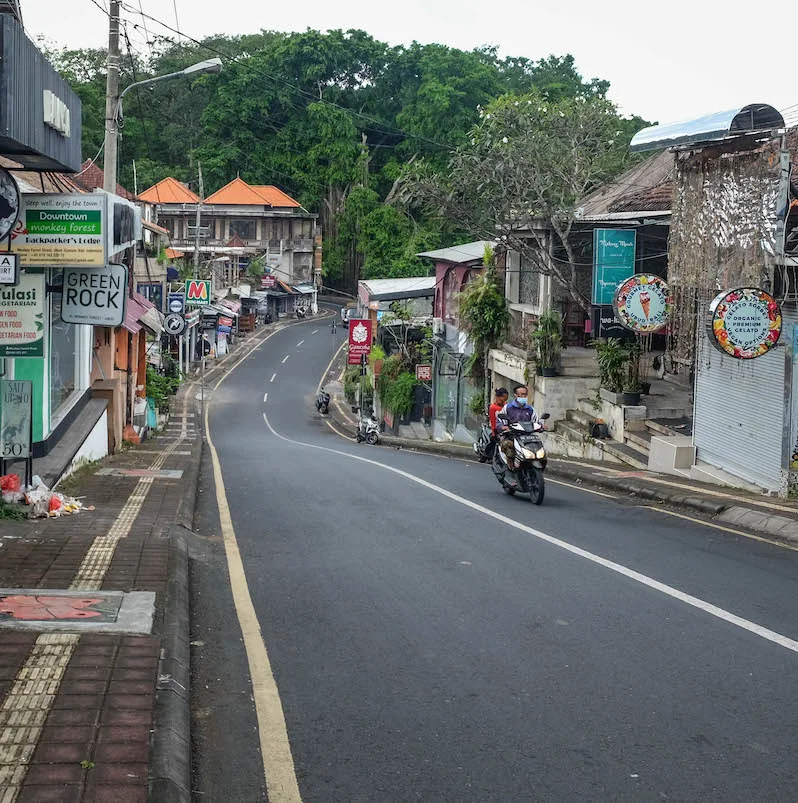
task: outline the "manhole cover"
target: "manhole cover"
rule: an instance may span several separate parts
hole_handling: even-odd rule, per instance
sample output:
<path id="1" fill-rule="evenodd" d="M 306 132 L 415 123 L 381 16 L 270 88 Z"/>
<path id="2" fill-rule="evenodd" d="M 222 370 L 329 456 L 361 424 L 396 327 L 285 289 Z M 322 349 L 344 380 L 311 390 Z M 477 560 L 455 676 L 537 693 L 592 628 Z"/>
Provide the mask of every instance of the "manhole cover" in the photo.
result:
<path id="1" fill-rule="evenodd" d="M 151 631 L 155 600 L 154 592 L 74 591 L 43 589 L 0 589 L 0 628 L 5 628 L 44 631 L 76 631 L 135 633 L 147 633 Z"/>

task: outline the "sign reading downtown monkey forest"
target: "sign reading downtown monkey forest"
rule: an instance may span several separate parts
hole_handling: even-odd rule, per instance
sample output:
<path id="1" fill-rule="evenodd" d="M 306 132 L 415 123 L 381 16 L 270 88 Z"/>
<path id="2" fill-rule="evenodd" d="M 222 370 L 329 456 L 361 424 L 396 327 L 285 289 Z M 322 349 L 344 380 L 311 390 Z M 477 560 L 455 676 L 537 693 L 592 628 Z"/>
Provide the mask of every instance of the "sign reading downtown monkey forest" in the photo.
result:
<path id="1" fill-rule="evenodd" d="M 737 359 L 752 359 L 764 355 L 779 342 L 782 326 L 782 318 L 780 306 L 771 295 L 761 289 L 748 287 L 722 291 L 710 304 L 707 325 L 710 341 L 718 350 Z"/>

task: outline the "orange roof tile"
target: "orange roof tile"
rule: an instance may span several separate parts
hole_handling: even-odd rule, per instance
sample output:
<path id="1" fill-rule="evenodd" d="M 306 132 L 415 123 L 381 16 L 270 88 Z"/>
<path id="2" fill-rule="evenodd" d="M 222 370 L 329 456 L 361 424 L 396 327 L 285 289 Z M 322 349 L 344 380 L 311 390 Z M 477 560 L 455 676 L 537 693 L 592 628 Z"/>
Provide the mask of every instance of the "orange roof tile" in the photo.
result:
<path id="1" fill-rule="evenodd" d="M 204 200 L 208 204 L 233 205 L 248 205 L 261 206 L 265 205 L 279 207 L 300 207 L 297 202 L 275 187 L 263 185 L 252 186 L 238 177 Z"/>
<path id="2" fill-rule="evenodd" d="M 147 203 L 166 204 L 196 203 L 201 199 L 184 184 L 171 177 L 168 177 L 143 192 L 139 195 L 139 199 Z"/>
<path id="3" fill-rule="evenodd" d="M 181 258 L 185 256 L 184 252 L 174 249 L 170 247 L 165 249 L 165 254 L 168 259 L 172 260 Z"/>

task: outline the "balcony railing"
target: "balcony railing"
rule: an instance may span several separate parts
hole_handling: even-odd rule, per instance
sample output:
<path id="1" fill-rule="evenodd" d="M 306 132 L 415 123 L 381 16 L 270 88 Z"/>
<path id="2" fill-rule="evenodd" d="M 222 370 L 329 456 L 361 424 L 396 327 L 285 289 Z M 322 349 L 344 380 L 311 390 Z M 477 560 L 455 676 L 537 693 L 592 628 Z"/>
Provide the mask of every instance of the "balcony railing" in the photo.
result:
<path id="1" fill-rule="evenodd" d="M 244 247 L 256 249 L 266 252 L 277 253 L 281 252 L 281 241 L 282 243 L 282 251 L 307 252 L 313 252 L 314 240 L 308 239 L 267 240 L 247 239 L 242 239 Z M 218 239 L 209 237 L 203 237 L 201 229 L 200 234 L 200 244 L 203 249 L 227 247 L 232 238 Z M 183 250 L 194 247 L 196 237 L 192 234 L 185 238 L 171 238 L 171 247 Z"/>

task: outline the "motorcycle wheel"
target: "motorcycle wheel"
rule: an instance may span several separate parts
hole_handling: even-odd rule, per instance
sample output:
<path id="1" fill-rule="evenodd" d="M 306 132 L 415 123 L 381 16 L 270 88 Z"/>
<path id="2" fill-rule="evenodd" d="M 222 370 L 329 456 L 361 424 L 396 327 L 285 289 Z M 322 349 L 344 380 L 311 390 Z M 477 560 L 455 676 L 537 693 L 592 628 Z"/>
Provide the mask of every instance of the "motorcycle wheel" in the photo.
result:
<path id="1" fill-rule="evenodd" d="M 328 406 L 325 404 L 321 406 L 321 410 L 322 414 L 327 414 L 328 412 Z"/>
<path id="2" fill-rule="evenodd" d="M 502 485 L 504 491 L 506 494 L 512 496 L 516 494 L 517 488 L 510 487 L 505 484 Z"/>
<path id="3" fill-rule="evenodd" d="M 379 438 L 377 434 L 371 431 L 367 436 L 367 443 L 370 445 L 377 445 Z"/>
<path id="4" fill-rule="evenodd" d="M 356 433 L 356 441 L 357 443 L 361 443 L 363 439 L 360 433 L 358 433 L 360 432 Z"/>
<path id="5" fill-rule="evenodd" d="M 545 494 L 545 485 L 543 472 L 539 469 L 531 466 L 527 471 L 527 481 L 529 488 L 529 497 L 531 502 L 536 505 L 542 504 Z"/>
<path id="6" fill-rule="evenodd" d="M 478 461 L 483 464 L 487 462 L 488 458 L 484 453 L 478 452 Z"/>

